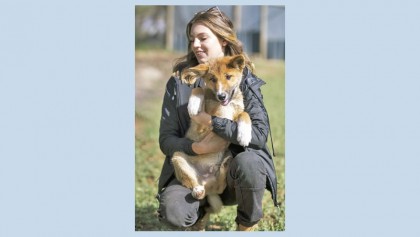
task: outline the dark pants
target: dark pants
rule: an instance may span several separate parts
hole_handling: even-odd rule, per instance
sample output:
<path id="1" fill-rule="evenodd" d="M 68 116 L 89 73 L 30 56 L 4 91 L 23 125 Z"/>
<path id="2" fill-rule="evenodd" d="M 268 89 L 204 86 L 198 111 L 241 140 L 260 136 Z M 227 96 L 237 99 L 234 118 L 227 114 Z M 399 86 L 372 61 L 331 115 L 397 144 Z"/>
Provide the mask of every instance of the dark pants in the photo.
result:
<path id="1" fill-rule="evenodd" d="M 243 152 L 234 157 L 231 163 L 229 173 L 227 176 L 227 187 L 221 195 L 224 205 L 233 205 L 237 204 L 237 216 L 235 221 L 239 224 L 246 226 L 251 226 L 257 223 L 262 217 L 262 200 L 266 185 L 266 172 L 261 158 L 254 153 L 248 152 Z M 192 197 L 191 190 L 181 185 L 182 184 L 174 178 L 169 184 L 164 191 L 158 197 L 160 203 L 158 212 L 160 220 L 175 227 L 190 227 L 200 218 L 205 214 L 204 207 L 209 204 L 204 200 L 197 200 Z"/>

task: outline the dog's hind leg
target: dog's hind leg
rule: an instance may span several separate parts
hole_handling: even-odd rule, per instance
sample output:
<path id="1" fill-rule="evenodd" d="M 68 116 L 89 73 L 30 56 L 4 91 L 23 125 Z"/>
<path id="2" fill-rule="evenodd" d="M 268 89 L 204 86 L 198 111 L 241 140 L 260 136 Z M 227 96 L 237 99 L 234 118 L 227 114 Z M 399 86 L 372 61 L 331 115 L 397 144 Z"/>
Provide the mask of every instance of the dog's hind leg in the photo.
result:
<path id="1" fill-rule="evenodd" d="M 205 193 L 204 186 L 200 185 L 197 178 L 197 174 L 194 168 L 187 162 L 185 154 L 180 152 L 175 152 L 171 160 L 174 167 L 175 173 L 176 178 L 186 187 L 192 189 L 192 196 L 197 199 L 202 199 L 205 197 Z"/>
<path id="2" fill-rule="evenodd" d="M 207 196 L 207 200 L 210 206 L 211 207 L 206 208 L 206 211 L 209 213 L 216 213 L 220 212 L 223 205 L 223 203 L 219 195 L 217 194 L 211 194 Z"/>
<path id="3" fill-rule="evenodd" d="M 226 177 L 229 169 L 232 156 L 229 150 L 225 153 L 225 157 L 223 160 L 217 173 L 216 174 L 216 179 L 214 183 L 213 182 L 212 192 L 215 193 L 219 194 L 223 193 L 223 192 L 226 187 Z"/>
<path id="4" fill-rule="evenodd" d="M 186 187 L 191 189 L 200 184 L 198 184 L 197 175 L 195 169 L 188 163 L 186 159 L 185 154 L 179 152 L 175 152 L 171 160 L 174 167 L 175 173 L 176 178 Z"/>

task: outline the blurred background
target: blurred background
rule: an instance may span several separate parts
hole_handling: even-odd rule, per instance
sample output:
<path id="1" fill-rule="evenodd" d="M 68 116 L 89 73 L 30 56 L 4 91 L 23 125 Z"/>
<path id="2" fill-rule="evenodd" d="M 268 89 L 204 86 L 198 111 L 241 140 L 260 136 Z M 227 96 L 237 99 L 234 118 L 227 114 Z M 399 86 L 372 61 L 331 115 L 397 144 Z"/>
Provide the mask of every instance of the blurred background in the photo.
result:
<path id="1" fill-rule="evenodd" d="M 238 37 L 244 45 L 245 51 L 249 54 L 258 54 L 267 59 L 285 59 L 285 28 L 284 24 L 285 12 L 284 6 L 217 6 L 233 21 Z M 185 32 L 185 27 L 196 12 L 210 8 L 211 6 L 138 6 L 136 9 L 136 47 L 141 48 L 163 48 L 180 52 L 186 52 L 187 48 L 187 40 Z"/>
<path id="2" fill-rule="evenodd" d="M 172 68 L 174 60 L 186 54 L 188 41 L 185 32 L 185 27 L 195 13 L 214 6 L 136 6 L 135 11 L 135 154 L 136 169 L 135 179 L 135 230 L 170 230 L 158 222 L 156 211 L 159 204 L 155 198 L 157 191 L 157 181 L 165 157 L 160 150 L 158 142 L 161 106 L 166 84 L 172 73 Z M 274 159 L 278 181 L 278 194 L 281 204 L 279 208 L 274 207 L 268 190 L 263 200 L 264 217 L 259 224 L 259 230 L 281 231 L 285 229 L 285 187 L 284 183 L 285 171 L 285 116 L 284 112 L 285 58 L 285 6 L 217 6 L 233 21 L 239 40 L 243 43 L 245 52 L 249 55 L 255 66 L 255 74 L 264 80 L 267 84 L 261 88 L 264 95 L 264 102 L 269 114 L 273 139 L 273 144 L 276 155 Z M 222 208 L 222 212 L 217 215 L 212 215 L 208 226 L 208 230 L 235 230 L 236 206 Z M 272 151 L 270 140 L 267 145 Z"/>

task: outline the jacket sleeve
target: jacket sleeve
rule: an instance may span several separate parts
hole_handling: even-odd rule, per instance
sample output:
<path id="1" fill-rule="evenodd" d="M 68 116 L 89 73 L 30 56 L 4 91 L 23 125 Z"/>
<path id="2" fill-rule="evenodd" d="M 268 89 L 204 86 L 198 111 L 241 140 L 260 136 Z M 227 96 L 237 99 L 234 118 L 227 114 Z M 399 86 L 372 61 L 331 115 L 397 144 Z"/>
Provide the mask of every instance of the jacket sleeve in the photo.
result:
<path id="1" fill-rule="evenodd" d="M 166 88 L 165 94 L 163 100 L 161 118 L 160 122 L 159 137 L 159 143 L 161 151 L 167 156 L 172 156 L 175 151 L 181 151 L 189 155 L 196 155 L 192 149 L 192 145 L 193 141 L 184 137 L 181 127 L 178 114 L 177 107 L 178 96 L 177 83 L 175 78 L 171 77 L 167 83 Z"/>
<path id="2" fill-rule="evenodd" d="M 262 103 L 262 96 L 261 92 L 259 88 L 251 90 L 247 89 L 244 93 L 244 102 L 245 110 L 250 116 L 252 123 L 252 138 L 250 143 L 248 147 L 255 149 L 260 149 L 264 148 L 266 143 L 269 129 L 268 120 L 267 114 Z M 238 145 L 237 136 L 237 123 L 234 121 L 228 119 L 212 116 L 213 131 L 220 136 L 228 140 L 232 143 Z M 256 97 L 258 96 L 260 100 Z M 254 95 L 253 90 L 255 93 Z"/>

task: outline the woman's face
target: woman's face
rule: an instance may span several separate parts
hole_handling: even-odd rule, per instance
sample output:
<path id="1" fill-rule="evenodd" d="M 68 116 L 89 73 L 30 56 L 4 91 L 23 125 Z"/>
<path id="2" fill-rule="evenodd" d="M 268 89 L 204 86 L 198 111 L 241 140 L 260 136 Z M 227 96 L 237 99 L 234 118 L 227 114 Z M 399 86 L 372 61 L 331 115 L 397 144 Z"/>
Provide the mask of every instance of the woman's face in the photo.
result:
<path id="1" fill-rule="evenodd" d="M 224 56 L 224 49 L 227 43 L 227 42 L 220 39 L 207 27 L 200 23 L 196 23 L 192 25 L 190 35 L 191 48 L 197 59 L 200 64 L 207 62 L 211 58 L 215 58 Z"/>

